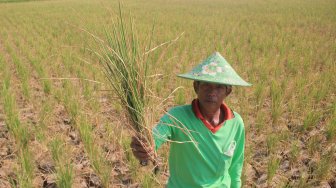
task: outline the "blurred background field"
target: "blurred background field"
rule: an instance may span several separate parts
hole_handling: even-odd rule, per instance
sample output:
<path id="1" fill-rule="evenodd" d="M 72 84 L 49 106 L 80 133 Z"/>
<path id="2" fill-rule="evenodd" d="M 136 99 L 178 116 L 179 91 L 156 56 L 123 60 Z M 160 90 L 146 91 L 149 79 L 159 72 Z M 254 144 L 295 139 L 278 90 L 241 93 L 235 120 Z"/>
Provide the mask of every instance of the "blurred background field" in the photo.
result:
<path id="1" fill-rule="evenodd" d="M 163 98 L 179 86 L 184 86 L 165 105 L 170 106 L 190 103 L 194 96 L 192 82 L 176 78 L 176 74 L 188 71 L 206 57 L 216 51 L 220 52 L 242 77 L 254 85 L 249 88 L 235 88 L 226 101 L 231 108 L 242 115 L 246 126 L 246 148 L 243 181 L 244 187 L 336 187 L 336 30 L 336 2 L 332 0 L 268 0 L 187 0 L 183 1 L 173 0 L 124 0 L 122 4 L 123 10 L 134 17 L 140 40 L 145 40 L 155 22 L 154 43 L 159 44 L 174 39 L 182 33 L 182 38 L 168 47 L 161 48 L 163 55 L 151 67 L 151 73 L 162 74 L 152 90 Z M 141 168 L 129 149 L 129 136 L 124 124 L 124 117 L 109 90 L 107 82 L 98 65 L 98 59 L 92 52 L 97 46 L 86 30 L 104 39 L 104 28 L 110 26 L 118 11 L 118 2 L 105 0 L 95 1 L 65 0 L 16 2 L 0 1 L 0 187 L 103 187 L 163 187 L 169 173 L 165 164 L 159 176 L 150 176 L 151 167 Z M 166 159 L 168 147 L 159 152 Z"/>

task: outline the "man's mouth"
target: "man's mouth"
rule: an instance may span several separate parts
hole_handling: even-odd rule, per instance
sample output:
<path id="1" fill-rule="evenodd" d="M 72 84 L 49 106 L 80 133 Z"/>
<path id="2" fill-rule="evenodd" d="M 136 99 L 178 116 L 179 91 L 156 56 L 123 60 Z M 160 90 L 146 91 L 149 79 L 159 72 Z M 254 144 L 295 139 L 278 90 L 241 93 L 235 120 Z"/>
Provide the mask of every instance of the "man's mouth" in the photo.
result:
<path id="1" fill-rule="evenodd" d="M 206 100 L 204 101 L 209 102 L 217 102 L 217 97 L 213 96 L 207 96 Z"/>

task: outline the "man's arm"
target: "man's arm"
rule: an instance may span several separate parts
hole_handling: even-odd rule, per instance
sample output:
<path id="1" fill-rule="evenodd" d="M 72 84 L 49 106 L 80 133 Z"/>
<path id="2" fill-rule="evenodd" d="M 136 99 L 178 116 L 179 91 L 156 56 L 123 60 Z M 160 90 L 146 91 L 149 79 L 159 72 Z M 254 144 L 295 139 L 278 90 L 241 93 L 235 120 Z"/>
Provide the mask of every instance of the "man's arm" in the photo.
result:
<path id="1" fill-rule="evenodd" d="M 244 124 L 242 120 L 241 121 L 239 129 L 235 138 L 236 142 L 236 146 L 232 160 L 231 165 L 229 169 L 229 173 L 231 178 L 231 188 L 240 188 L 241 186 L 241 176 L 244 160 L 244 151 L 245 139 L 245 135 Z"/>
<path id="2" fill-rule="evenodd" d="M 169 140 L 171 140 L 172 134 L 172 128 L 170 119 L 166 113 L 161 119 L 159 123 L 153 130 L 153 136 L 155 144 L 155 151 L 157 151 L 160 146 L 164 143 Z"/>

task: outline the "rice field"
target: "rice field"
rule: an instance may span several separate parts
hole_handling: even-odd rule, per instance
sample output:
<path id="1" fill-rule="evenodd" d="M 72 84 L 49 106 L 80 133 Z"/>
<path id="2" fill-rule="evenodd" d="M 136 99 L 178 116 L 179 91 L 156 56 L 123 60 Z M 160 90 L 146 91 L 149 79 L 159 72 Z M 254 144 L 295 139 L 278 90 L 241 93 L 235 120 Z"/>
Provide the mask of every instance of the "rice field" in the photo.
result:
<path id="1" fill-rule="evenodd" d="M 165 98 L 178 87 L 182 86 L 162 106 L 162 111 L 155 114 L 156 122 L 168 107 L 190 103 L 195 96 L 191 81 L 176 78 L 176 74 L 186 72 L 215 51 L 219 51 L 244 79 L 253 84 L 250 88 L 233 88 L 233 92 L 226 101 L 231 108 L 242 115 L 246 128 L 245 163 L 243 173 L 243 187 L 336 187 L 336 10 L 336 2 L 332 0 L 249 0 L 184 0 L 155 0 L 124 0 L 122 4 L 123 11 L 134 18 L 140 41 L 146 41 L 154 25 L 153 45 L 158 45 L 179 37 L 177 41 L 162 47 L 156 61 L 149 65 L 149 73 L 156 76 L 151 81 L 151 90 L 158 96 Z M 117 102 L 99 65 L 99 60 L 93 52 L 98 46 L 91 34 L 106 40 L 104 30 L 110 26 L 118 13 L 118 2 L 104 0 L 96 1 L 82 0 L 18 1 L 0 0 L 0 187 L 163 187 L 169 173 L 166 162 L 168 145 L 161 149 L 158 154 L 163 158 L 163 165 L 159 174 L 153 176 L 151 166 L 141 167 L 129 148 L 130 133 L 125 123 L 126 119 L 123 109 Z"/>

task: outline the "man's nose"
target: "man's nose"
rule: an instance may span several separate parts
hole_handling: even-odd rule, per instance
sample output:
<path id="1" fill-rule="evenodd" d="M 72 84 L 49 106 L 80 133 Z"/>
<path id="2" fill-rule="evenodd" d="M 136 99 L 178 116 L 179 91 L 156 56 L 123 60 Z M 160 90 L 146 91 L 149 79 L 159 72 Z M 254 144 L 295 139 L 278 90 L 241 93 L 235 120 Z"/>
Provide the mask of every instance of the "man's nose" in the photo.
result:
<path id="1" fill-rule="evenodd" d="M 212 84 L 210 85 L 209 86 L 207 91 L 209 95 L 215 95 L 216 93 L 216 87 L 217 89 L 216 85 Z"/>

